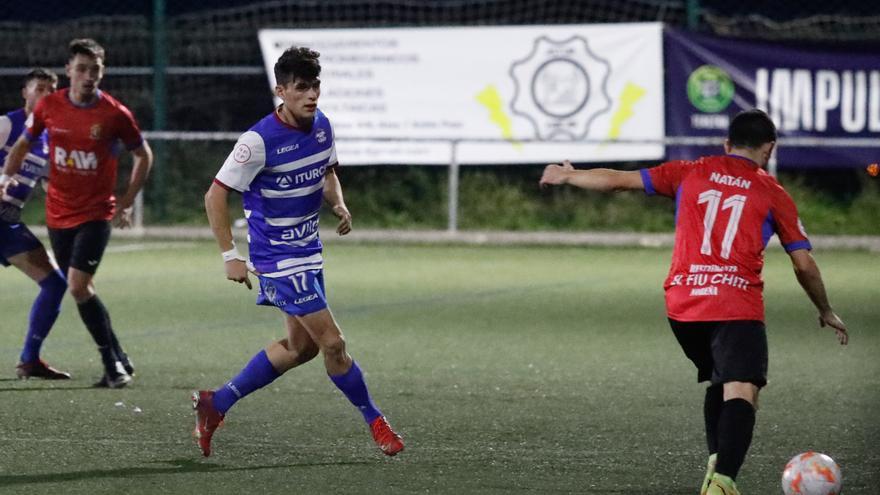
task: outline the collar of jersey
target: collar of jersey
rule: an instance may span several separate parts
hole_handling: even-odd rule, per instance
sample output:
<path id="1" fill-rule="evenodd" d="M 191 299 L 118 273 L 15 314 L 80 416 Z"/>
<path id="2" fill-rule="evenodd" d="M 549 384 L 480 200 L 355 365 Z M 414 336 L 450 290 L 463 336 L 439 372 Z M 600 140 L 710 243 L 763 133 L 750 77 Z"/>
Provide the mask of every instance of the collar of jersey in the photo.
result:
<path id="1" fill-rule="evenodd" d="M 749 164 L 755 166 L 753 167 L 761 168 L 759 164 L 753 160 L 749 158 L 740 155 L 732 154 L 727 154 L 726 156 L 743 160 L 744 160 L 750 163 Z"/>
<path id="2" fill-rule="evenodd" d="M 314 131 L 315 127 L 314 122 L 317 119 L 317 114 L 313 120 L 312 127 L 310 131 L 306 132 L 283 121 L 280 117 L 278 110 L 280 109 L 281 105 L 279 105 L 273 112 L 274 117 L 278 123 L 287 128 L 304 134 L 310 134 Z"/>
<path id="3" fill-rule="evenodd" d="M 90 103 L 86 104 L 79 104 L 73 101 L 70 95 L 69 88 L 66 94 L 66 98 L 74 107 L 79 108 L 91 108 L 97 105 L 100 101 L 102 94 L 101 90 L 99 89 L 96 90 L 96 97 L 94 101 Z"/>

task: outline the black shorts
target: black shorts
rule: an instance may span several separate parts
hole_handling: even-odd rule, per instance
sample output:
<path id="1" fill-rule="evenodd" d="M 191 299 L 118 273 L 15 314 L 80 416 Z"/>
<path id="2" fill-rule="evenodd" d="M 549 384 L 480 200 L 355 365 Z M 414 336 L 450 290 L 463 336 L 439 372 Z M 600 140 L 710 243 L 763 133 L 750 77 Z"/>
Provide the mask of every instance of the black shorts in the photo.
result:
<path id="1" fill-rule="evenodd" d="M 669 319 L 670 325 L 685 354 L 695 365 L 698 371 L 698 382 L 709 380 L 714 386 L 734 381 L 747 382 L 762 388 L 767 383 L 768 355 L 768 347 L 764 322 L 749 320 L 694 322 L 682 322 Z"/>
<path id="2" fill-rule="evenodd" d="M 76 227 L 64 229 L 48 229 L 51 245 L 57 262 L 63 273 L 67 276 L 68 268 L 72 267 L 87 273 L 94 275 L 99 265 L 110 238 L 111 226 L 109 221 L 94 221 L 84 223 Z"/>

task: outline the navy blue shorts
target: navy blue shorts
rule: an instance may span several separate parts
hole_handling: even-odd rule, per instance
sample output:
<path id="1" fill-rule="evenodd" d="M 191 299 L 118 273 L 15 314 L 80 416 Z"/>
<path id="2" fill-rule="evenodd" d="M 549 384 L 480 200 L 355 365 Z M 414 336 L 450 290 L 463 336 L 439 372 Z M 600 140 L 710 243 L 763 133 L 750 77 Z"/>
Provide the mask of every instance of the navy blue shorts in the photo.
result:
<path id="1" fill-rule="evenodd" d="M 277 307 L 287 314 L 294 316 L 301 316 L 319 311 L 327 307 L 327 302 L 322 269 L 297 272 L 287 277 L 273 278 L 258 276 L 260 288 L 257 297 L 257 304 Z"/>
<path id="2" fill-rule="evenodd" d="M 767 385 L 768 355 L 768 348 L 764 322 L 749 320 L 695 322 L 682 322 L 669 319 L 670 325 L 685 354 L 697 368 L 699 382 L 709 380 L 714 386 L 734 381 L 751 383 L 759 387 Z"/>
<path id="3" fill-rule="evenodd" d="M 44 247 L 41 243 L 27 227 L 24 223 L 9 223 L 0 221 L 0 265 L 6 266 L 10 265 L 8 258 L 25 252 Z"/>

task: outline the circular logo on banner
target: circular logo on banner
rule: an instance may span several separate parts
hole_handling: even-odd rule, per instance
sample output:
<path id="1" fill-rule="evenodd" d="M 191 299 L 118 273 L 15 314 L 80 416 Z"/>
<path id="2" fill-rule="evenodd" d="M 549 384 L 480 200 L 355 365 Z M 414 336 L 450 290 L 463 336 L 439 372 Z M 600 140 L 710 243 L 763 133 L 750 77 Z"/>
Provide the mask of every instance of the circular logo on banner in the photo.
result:
<path id="1" fill-rule="evenodd" d="M 510 73 L 515 86 L 515 93 L 511 105 L 513 113 L 528 120 L 534 128 L 537 139 L 545 140 L 577 140 L 587 136 L 591 124 L 596 117 L 611 109 L 611 100 L 607 92 L 607 84 L 610 73 L 610 63 L 592 52 L 585 38 L 575 36 L 558 42 L 542 36 L 535 40 L 530 55 L 511 64 Z"/>
<path id="2" fill-rule="evenodd" d="M 694 107 L 703 112 L 710 113 L 715 113 L 726 109 L 732 101 L 735 90 L 734 84 L 729 74 L 721 68 L 713 65 L 703 65 L 692 72 L 688 79 L 687 86 L 687 92 L 688 98 Z"/>
<path id="3" fill-rule="evenodd" d="M 555 118 L 564 118 L 572 116 L 585 106 L 589 97 L 590 83 L 589 77 L 583 67 L 570 59 L 558 58 L 546 61 L 536 70 L 531 82 L 531 95 L 539 110 Z"/>
<path id="4" fill-rule="evenodd" d="M 236 162 L 243 163 L 247 162 L 251 157 L 251 150 L 247 145 L 242 143 L 238 145 L 238 146 L 234 151 L 233 157 Z"/>

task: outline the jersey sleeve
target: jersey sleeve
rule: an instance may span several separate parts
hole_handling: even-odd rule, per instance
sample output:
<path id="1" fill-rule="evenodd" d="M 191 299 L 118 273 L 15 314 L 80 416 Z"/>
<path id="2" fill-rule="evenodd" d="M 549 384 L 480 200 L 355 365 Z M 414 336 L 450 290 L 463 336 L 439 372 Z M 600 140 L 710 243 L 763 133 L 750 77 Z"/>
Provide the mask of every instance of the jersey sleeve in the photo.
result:
<path id="1" fill-rule="evenodd" d="M 812 247 L 807 235 L 799 218 L 797 208 L 794 202 L 787 192 L 779 186 L 778 190 L 774 195 L 771 207 L 771 212 L 774 222 L 774 229 L 779 238 L 782 245 L 787 253 L 800 249 L 812 250 Z"/>
<path id="2" fill-rule="evenodd" d="M 144 140 L 135 117 L 127 107 L 120 105 L 119 111 L 117 134 L 127 150 L 131 151 L 141 146 Z"/>
<path id="3" fill-rule="evenodd" d="M 45 98 L 38 101 L 34 109 L 34 110 L 28 118 L 25 124 L 26 129 L 23 134 L 27 140 L 32 142 L 40 136 L 45 129 L 45 110 L 47 103 Z"/>
<path id="4" fill-rule="evenodd" d="M 335 132 L 332 126 L 328 120 L 328 125 L 331 138 L 331 151 L 330 156 L 327 163 L 327 168 L 334 168 L 339 166 L 335 145 Z"/>
<path id="5" fill-rule="evenodd" d="M 0 116 L 0 146 L 3 146 L 8 140 L 12 130 L 12 123 L 8 116 L 2 115 L 4 116 Z M 0 163 L 0 169 L 2 169 L 2 163 Z"/>
<path id="6" fill-rule="evenodd" d="M 674 197 L 678 188 L 685 176 L 692 166 L 691 162 L 683 161 L 670 161 L 657 166 L 650 168 L 641 169 L 640 172 L 646 195 L 658 195 Z"/>
<path id="7" fill-rule="evenodd" d="M 216 176 L 215 181 L 228 188 L 241 192 L 249 190 L 250 183 L 265 166 L 265 145 L 261 136 L 257 132 L 248 131 L 241 136 Z"/>

